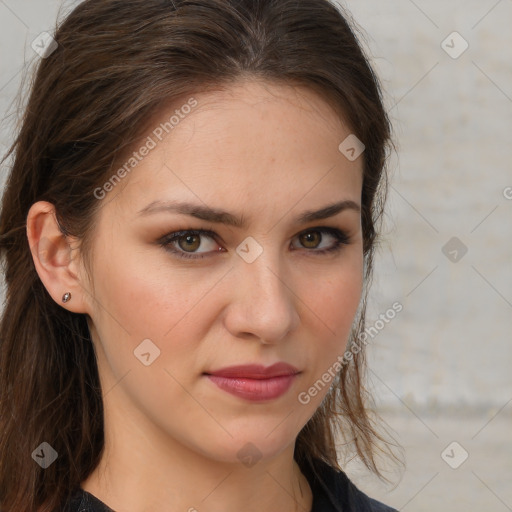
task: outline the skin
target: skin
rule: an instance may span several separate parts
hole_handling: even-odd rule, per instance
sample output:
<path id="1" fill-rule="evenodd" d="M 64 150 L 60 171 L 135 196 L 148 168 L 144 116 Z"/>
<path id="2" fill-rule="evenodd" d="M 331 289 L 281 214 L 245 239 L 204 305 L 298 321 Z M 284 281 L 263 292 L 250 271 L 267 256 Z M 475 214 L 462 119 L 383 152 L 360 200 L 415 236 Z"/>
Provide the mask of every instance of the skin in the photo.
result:
<path id="1" fill-rule="evenodd" d="M 349 208 L 328 219 L 298 224 L 295 218 L 306 210 L 316 210 L 340 200 L 351 200 L 361 206 L 362 158 L 349 162 L 337 147 L 352 132 L 322 97 L 304 88 L 246 79 L 224 89 L 194 95 L 199 104 L 104 199 L 96 221 L 89 274 L 77 241 L 60 235 L 52 206 L 46 202 L 34 203 L 27 218 L 27 233 L 37 271 L 53 299 L 66 309 L 87 314 L 98 363 L 105 410 L 105 449 L 100 464 L 81 486 L 114 509 L 126 512 L 194 510 L 213 512 L 311 510 L 312 490 L 292 457 L 296 437 L 326 396 L 328 385 L 306 404 L 299 403 L 298 394 L 308 390 L 344 351 L 361 296 L 363 280 L 361 213 Z M 267 366 L 279 361 L 289 362 L 301 371 L 283 397 L 263 402 L 250 402 L 219 389 L 202 373 L 228 366 L 255 363 Z M 164 211 L 145 216 L 137 213 L 154 200 L 185 200 L 229 211 L 246 219 L 249 225 L 242 229 Z M 163 235 L 187 229 L 207 229 L 215 232 L 218 239 L 203 238 L 172 244 L 177 251 L 206 255 L 201 259 L 182 259 L 157 243 Z M 134 356 L 134 350 L 148 337 L 160 349 L 160 355 L 147 367 Z M 334 236 L 314 230 L 324 226 L 337 228 L 349 234 L 349 242 L 335 252 L 318 255 L 318 250 L 336 245 Z M 235 250 L 250 235 L 264 250 L 251 264 L 244 260 Z M 236 453 L 249 442 L 256 447 L 260 460 L 250 468 L 242 463 Z M 154 127 L 172 115 L 175 105 L 154 118 Z M 73 298 L 64 305 L 60 297 L 69 290 Z"/>

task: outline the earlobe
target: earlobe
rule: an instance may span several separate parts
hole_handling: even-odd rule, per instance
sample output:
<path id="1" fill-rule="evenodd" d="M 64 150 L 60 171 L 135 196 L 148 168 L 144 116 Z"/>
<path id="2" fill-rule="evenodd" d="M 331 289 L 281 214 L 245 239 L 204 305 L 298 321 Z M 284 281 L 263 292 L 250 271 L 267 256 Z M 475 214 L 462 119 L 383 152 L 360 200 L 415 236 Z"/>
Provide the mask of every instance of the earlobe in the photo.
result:
<path id="1" fill-rule="evenodd" d="M 80 313 L 88 313 L 87 303 L 84 299 L 85 293 L 77 268 L 78 255 L 73 256 L 69 238 L 61 232 L 55 213 L 55 208 L 50 202 L 40 201 L 32 205 L 27 216 L 26 228 L 28 241 L 36 270 L 42 282 L 53 300 L 70 311 Z"/>

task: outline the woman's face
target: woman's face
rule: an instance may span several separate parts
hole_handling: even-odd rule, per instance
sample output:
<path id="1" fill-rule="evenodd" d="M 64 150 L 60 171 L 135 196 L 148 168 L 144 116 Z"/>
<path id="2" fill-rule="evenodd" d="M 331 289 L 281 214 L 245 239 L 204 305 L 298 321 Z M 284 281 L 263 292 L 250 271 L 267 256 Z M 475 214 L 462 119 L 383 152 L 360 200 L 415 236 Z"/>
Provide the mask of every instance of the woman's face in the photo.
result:
<path id="1" fill-rule="evenodd" d="M 361 296 L 363 267 L 361 217 L 362 158 L 348 160 L 337 147 L 352 133 L 321 98 L 307 89 L 251 81 L 232 85 L 228 90 L 195 94 L 192 108 L 177 106 L 160 113 L 141 144 L 134 149 L 138 163 L 104 196 L 97 220 L 91 258 L 91 283 L 86 294 L 104 397 L 106 428 L 126 429 L 148 438 L 155 436 L 210 458 L 230 462 L 242 461 L 242 455 L 272 457 L 290 445 L 321 403 L 332 382 L 317 383 L 343 353 Z M 208 375 L 228 367 L 244 365 L 270 366 L 280 362 L 293 366 L 299 372 L 290 377 L 278 367 L 273 378 L 264 378 L 246 369 L 214 377 Z M 351 202 L 333 215 L 305 220 L 300 218 L 340 202 Z M 190 230 L 203 230 L 208 233 L 190 234 Z M 307 392 L 317 382 L 316 393 Z M 177 211 L 176 204 L 189 204 Z M 175 114 L 172 123 L 162 127 Z"/>

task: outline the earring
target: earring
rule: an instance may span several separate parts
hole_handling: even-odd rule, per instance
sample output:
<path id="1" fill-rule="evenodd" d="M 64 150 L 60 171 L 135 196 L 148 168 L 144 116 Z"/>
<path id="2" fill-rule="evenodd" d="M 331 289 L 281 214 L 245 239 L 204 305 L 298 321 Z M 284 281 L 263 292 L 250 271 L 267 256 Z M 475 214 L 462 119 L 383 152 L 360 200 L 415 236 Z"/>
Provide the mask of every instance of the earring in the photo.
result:
<path id="1" fill-rule="evenodd" d="M 71 294 L 70 292 L 66 292 L 62 297 L 62 302 L 66 303 L 67 302 L 71 299 Z"/>

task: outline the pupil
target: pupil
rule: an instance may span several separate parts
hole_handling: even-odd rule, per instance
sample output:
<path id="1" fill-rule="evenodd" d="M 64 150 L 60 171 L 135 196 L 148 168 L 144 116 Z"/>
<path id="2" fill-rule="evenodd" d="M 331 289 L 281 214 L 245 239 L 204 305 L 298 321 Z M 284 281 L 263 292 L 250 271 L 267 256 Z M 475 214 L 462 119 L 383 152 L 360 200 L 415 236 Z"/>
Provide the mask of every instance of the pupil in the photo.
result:
<path id="1" fill-rule="evenodd" d="M 305 235 L 307 244 L 308 243 L 315 242 L 315 238 L 318 238 L 318 232 L 310 232 Z M 318 243 L 318 240 L 317 241 Z"/>
<path id="2" fill-rule="evenodd" d="M 187 245 L 189 245 L 189 249 L 191 248 L 190 246 L 195 244 L 194 243 L 193 240 L 198 238 L 197 237 L 196 235 L 187 235 L 184 237 Z"/>

